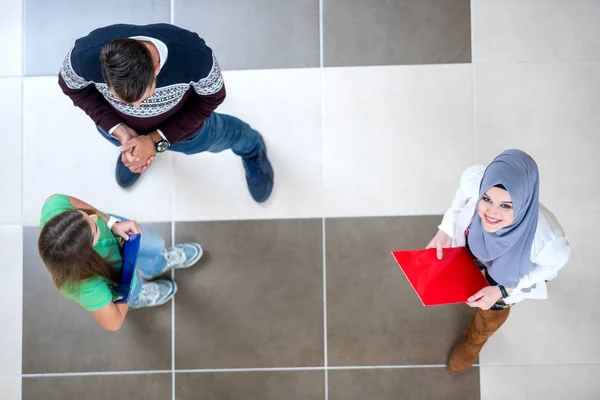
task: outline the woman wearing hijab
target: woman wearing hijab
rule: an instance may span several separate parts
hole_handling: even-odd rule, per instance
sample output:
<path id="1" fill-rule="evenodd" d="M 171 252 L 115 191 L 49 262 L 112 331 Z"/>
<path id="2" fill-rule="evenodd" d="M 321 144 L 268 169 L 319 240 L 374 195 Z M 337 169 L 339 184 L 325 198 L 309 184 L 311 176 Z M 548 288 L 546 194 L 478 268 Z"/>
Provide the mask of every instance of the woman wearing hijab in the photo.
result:
<path id="1" fill-rule="evenodd" d="M 507 150 L 494 159 L 489 166 L 472 166 L 463 173 L 457 193 L 451 206 L 445 214 L 438 232 L 426 248 L 436 248 L 439 260 L 443 255 L 443 248 L 466 246 L 490 285 L 469 298 L 467 304 L 477 310 L 462 341 L 455 346 L 448 359 L 448 370 L 453 373 L 460 373 L 469 369 L 476 360 L 485 342 L 508 319 L 511 305 L 526 299 L 547 299 L 546 282 L 554 278 L 568 260 L 570 249 L 563 230 L 553 214 L 539 202 L 539 175 L 537 165 L 529 155 L 519 150 Z"/>

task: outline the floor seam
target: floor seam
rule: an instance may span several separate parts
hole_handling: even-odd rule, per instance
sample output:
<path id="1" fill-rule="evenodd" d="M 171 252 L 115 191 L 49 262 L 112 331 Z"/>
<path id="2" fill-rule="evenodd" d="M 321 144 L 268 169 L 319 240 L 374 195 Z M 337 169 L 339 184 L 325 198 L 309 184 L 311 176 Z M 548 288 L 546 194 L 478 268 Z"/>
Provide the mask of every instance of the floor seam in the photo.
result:
<path id="1" fill-rule="evenodd" d="M 59 373 L 41 373 L 23 374 L 24 378 L 47 377 L 89 376 L 116 375 L 130 375 L 153 374 L 186 373 L 207 373 L 230 372 L 269 372 L 302 371 L 346 370 L 367 369 L 400 369 L 423 368 L 441 368 L 446 366 L 442 364 L 435 364 L 433 365 L 384 365 L 350 366 L 326 366 L 288 367 L 241 368 L 228 368 L 206 369 L 144 370 L 122 371 L 97 371 L 81 372 Z"/>
<path id="2" fill-rule="evenodd" d="M 361 370 L 392 369 L 425 369 L 429 368 L 436 369 L 446 368 L 446 364 L 437 364 L 399 365 L 392 364 L 388 365 L 366 365 L 344 366 L 318 366 L 296 367 L 275 367 L 253 368 L 233 368 L 199 369 L 139 370 L 127 371 L 99 371 L 79 372 L 57 373 L 36 373 L 22 374 L 22 378 L 55 377 L 86 376 L 127 375 L 186 373 L 208 373 L 231 372 L 275 372 L 298 371 Z M 600 366 L 600 362 L 580 362 L 576 363 L 548 363 L 526 364 L 473 364 L 474 368 L 489 367 L 554 367 L 577 366 Z"/>
<path id="3" fill-rule="evenodd" d="M 326 272 L 327 274 L 326 265 L 326 220 L 324 217 L 322 220 L 322 243 L 323 283 L 323 319 L 324 341 L 324 378 L 325 396 L 325 400 L 328 400 L 328 391 L 329 387 L 328 382 L 328 371 L 329 367 L 328 360 L 328 342 L 327 319 L 327 281 Z"/>
<path id="4" fill-rule="evenodd" d="M 324 399 L 328 400 L 329 389 L 328 374 L 328 352 L 327 329 L 327 290 L 326 267 L 326 220 L 324 216 L 322 218 L 322 244 L 323 284 L 323 348 L 324 378 Z M 324 179 L 324 161 L 323 150 L 324 144 L 323 129 L 324 121 L 323 117 L 324 113 L 323 82 L 324 54 L 323 10 L 323 0 L 319 0 L 319 71 L 320 77 L 319 81 L 320 109 L 320 123 L 321 145 L 321 178 L 323 187 Z M 321 207 L 324 208 L 323 196 L 321 199 Z M 321 213 L 324 214 L 323 209 L 321 209 Z"/>

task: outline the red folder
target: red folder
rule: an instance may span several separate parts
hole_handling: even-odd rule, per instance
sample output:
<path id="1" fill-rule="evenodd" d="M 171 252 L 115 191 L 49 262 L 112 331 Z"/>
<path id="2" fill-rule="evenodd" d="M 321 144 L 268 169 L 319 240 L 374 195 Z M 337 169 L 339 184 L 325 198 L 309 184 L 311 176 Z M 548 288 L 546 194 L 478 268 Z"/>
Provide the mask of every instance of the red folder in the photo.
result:
<path id="1" fill-rule="evenodd" d="M 463 247 L 443 249 L 443 260 L 438 260 L 435 249 L 403 251 L 396 251 L 392 252 L 397 262 L 420 299 L 424 306 L 428 306 L 459 303 L 464 303 L 470 297 L 489 284 L 479 269 L 468 250 Z"/>

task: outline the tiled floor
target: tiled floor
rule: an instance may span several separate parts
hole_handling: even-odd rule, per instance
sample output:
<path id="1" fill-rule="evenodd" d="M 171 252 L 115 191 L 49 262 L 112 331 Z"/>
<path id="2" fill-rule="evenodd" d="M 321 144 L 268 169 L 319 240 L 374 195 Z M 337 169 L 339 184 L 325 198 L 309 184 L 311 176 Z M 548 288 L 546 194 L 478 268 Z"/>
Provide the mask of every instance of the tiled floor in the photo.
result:
<path id="1" fill-rule="evenodd" d="M 0 250 L 5 287 L 0 295 L 0 392 L 3 399 L 167 399 L 492 400 L 501 399 L 592 400 L 600 398 L 600 365 L 597 234 L 600 218 L 599 196 L 600 106 L 600 0 L 520 0 L 291 0 L 287 1 L 245 0 L 107 0 L 99 8 L 94 1 L 10 1 L 0 7 L 0 33 L 4 56 L 0 58 L 0 134 L 5 150 L 0 158 L 0 178 L 3 188 L 0 212 Z M 91 121 L 62 94 L 55 80 L 60 63 L 75 39 L 100 26 L 120 22 L 138 23 L 171 22 L 197 31 L 215 51 L 223 69 L 229 97 L 218 111 L 241 117 L 264 134 L 277 175 L 272 198 L 265 205 L 254 204 L 246 190 L 241 162 L 230 153 L 190 156 L 163 154 L 133 189 L 121 191 L 112 178 L 117 151 L 97 134 Z M 533 154 L 540 166 L 542 201 L 554 211 L 565 228 L 573 250 L 569 264 L 549 286 L 549 300 L 524 302 L 513 309 L 508 323 L 486 344 L 478 366 L 461 376 L 452 376 L 443 368 L 449 350 L 463 332 L 472 312 L 466 306 L 422 307 L 390 255 L 391 250 L 425 246 L 453 196 L 462 169 L 476 162 L 484 163 L 508 147 L 520 147 Z M 53 192 L 78 196 L 104 210 L 134 218 L 161 232 L 168 241 L 199 241 L 205 248 L 205 257 L 196 267 L 174 274 L 180 288 L 175 301 L 163 307 L 132 312 L 119 333 L 103 332 L 86 312 L 56 292 L 35 250 L 41 203 Z"/>
<path id="2" fill-rule="evenodd" d="M 438 400 L 478 399 L 480 393 L 478 370 L 474 369 L 465 374 L 456 377 L 451 375 L 442 368 L 412 368 L 408 369 L 379 369 L 329 370 L 329 400 L 382 399 Z"/>
<path id="3" fill-rule="evenodd" d="M 63 0 L 55 2 L 49 2 L 42 0 L 22 0 L 24 4 L 23 11 L 23 21 L 25 37 L 24 58 L 24 74 L 29 76 L 52 75 L 56 74 L 66 54 L 74 41 L 78 38 L 101 26 L 119 23 L 144 24 L 163 22 L 169 22 L 170 12 L 169 0 L 145 0 L 141 2 L 133 0 L 102 0 L 102 7 L 92 0 L 85 0 L 77 1 Z"/>
<path id="4" fill-rule="evenodd" d="M 410 0 L 396 1 L 382 0 L 372 1 L 350 0 L 324 0 L 323 5 L 323 29 L 324 65 L 328 67 L 333 66 L 403 65 L 422 64 L 467 63 L 471 61 L 470 18 L 470 3 L 465 0 L 446 0 L 442 2 L 435 0 Z"/>
<path id="5" fill-rule="evenodd" d="M 71 399 L 82 398 L 93 400 L 112 399 L 167 399 L 171 397 L 171 374 L 133 374 L 135 375 L 79 376 L 72 376 L 27 378 L 23 380 L 22 391 L 23 399 L 56 399 L 67 398 Z"/>
<path id="6" fill-rule="evenodd" d="M 195 400 L 201 398 L 208 398 L 229 400 L 240 399 L 270 399 L 311 400 L 320 400 L 325 398 L 325 385 L 322 371 L 238 371 L 236 372 L 210 372 L 197 374 L 189 373 L 177 373 L 176 378 L 175 398 L 179 400 Z"/>
<path id="7" fill-rule="evenodd" d="M 391 215 L 427 215 L 443 213 L 448 205 L 449 194 L 454 192 L 461 172 L 473 163 L 473 136 L 472 66 L 468 64 L 445 64 L 443 65 L 326 68 L 323 72 L 323 123 L 322 127 L 324 204 L 325 215 L 330 216 Z M 427 185 L 416 177 L 427 175 Z"/>
<path id="8" fill-rule="evenodd" d="M 323 353 L 322 220 L 300 220 L 281 220 L 175 223 L 175 238 L 178 243 L 191 241 L 201 243 L 207 248 L 207 257 L 199 267 L 175 273 L 180 281 L 181 295 L 175 303 L 175 365 L 179 369 L 265 368 L 323 366 Z"/>
<path id="9" fill-rule="evenodd" d="M 262 0 L 174 0 L 174 22 L 178 25 L 197 32 L 206 40 L 219 56 L 220 65 L 227 70 L 271 69 L 276 68 L 299 68 L 318 67 L 320 62 L 319 55 L 319 0 L 288 0 L 284 1 Z"/>
<path id="10" fill-rule="evenodd" d="M 328 354 L 329 364 L 342 366 L 371 365 L 443 365 L 452 346 L 459 339 L 470 319 L 470 310 L 463 306 L 456 306 L 424 308 L 403 275 L 399 274 L 395 263 L 390 261 L 390 251 L 394 249 L 412 249 L 424 246 L 439 222 L 439 217 L 435 216 L 419 217 L 394 217 L 358 218 L 326 220 L 327 314 Z"/>

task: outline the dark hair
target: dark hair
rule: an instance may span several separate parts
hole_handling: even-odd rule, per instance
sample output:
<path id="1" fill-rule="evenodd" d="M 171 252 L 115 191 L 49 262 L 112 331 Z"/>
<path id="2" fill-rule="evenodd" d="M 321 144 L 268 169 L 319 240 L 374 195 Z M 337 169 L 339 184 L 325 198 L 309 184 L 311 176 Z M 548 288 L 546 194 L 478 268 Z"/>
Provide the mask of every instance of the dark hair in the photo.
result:
<path id="1" fill-rule="evenodd" d="M 500 184 L 496 184 L 498 185 L 494 185 L 494 187 L 499 188 L 506 191 L 507 190 L 504 185 Z"/>
<path id="2" fill-rule="evenodd" d="M 155 77 L 154 65 L 150 51 L 142 42 L 133 39 L 124 38 L 111 41 L 102 48 L 100 55 L 100 60 L 102 73 L 108 87 L 114 91 L 124 102 L 131 103 L 138 101 L 154 81 Z"/>
<path id="3" fill-rule="evenodd" d="M 46 223 L 41 231 L 38 243 L 38 249 L 41 258 L 53 279 L 55 286 L 59 289 L 67 283 L 76 285 L 88 278 L 95 276 L 103 276 L 118 285 L 119 273 L 115 267 L 104 260 L 93 248 L 93 235 L 92 230 L 82 211 L 90 215 L 95 213 L 91 210 L 69 210 L 55 216 Z"/>

